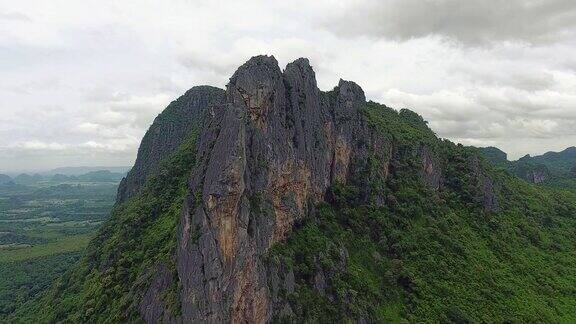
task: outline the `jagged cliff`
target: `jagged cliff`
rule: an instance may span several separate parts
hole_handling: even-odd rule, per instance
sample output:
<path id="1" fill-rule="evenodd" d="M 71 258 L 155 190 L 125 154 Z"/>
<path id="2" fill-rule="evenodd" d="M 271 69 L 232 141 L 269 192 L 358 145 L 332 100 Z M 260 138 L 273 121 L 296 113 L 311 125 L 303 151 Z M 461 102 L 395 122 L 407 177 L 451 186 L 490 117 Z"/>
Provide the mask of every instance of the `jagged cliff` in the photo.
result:
<path id="1" fill-rule="evenodd" d="M 560 281 L 548 282 L 550 266 L 537 266 L 513 255 L 553 260 L 574 246 L 569 238 L 576 198 L 538 190 L 490 167 L 476 150 L 437 138 L 420 116 L 406 109 L 398 111 L 367 100 L 361 88 L 353 82 L 341 80 L 331 92 L 319 91 L 310 61 L 300 58 L 281 70 L 274 56 L 255 56 L 240 67 L 231 78 L 225 90 L 205 86 L 192 88 L 157 117 L 142 141 L 136 163 L 119 188 L 117 207 L 90 246 L 84 261 L 55 284 L 49 293 L 25 311 L 42 314 L 40 321 L 105 322 L 261 323 L 281 321 L 314 322 L 442 321 L 446 322 L 568 319 L 571 301 L 558 305 L 554 314 L 537 302 L 539 294 L 558 293 Z M 544 293 L 514 269 L 529 269 L 532 277 L 552 288 Z M 515 300 L 536 300 L 526 309 L 503 311 Z M 23 309 L 15 319 L 40 320 L 22 315 Z M 508 286 L 521 287 L 519 296 Z M 480 308 L 477 300 L 490 300 Z"/>
<path id="2" fill-rule="evenodd" d="M 198 86 L 192 88 L 179 98 L 171 103 L 154 121 L 146 133 L 139 148 L 135 164 L 120 184 L 117 199 L 117 203 L 123 203 L 138 192 L 152 173 L 156 171 L 159 163 L 177 149 L 195 126 L 203 123 L 206 111 L 217 105 L 224 103 L 225 93 L 222 89 L 209 86 Z"/>
<path id="3" fill-rule="evenodd" d="M 213 121 L 217 126 L 211 127 L 201 136 L 200 149 L 203 165 L 196 170 L 191 183 L 191 192 L 200 192 L 201 202 L 186 202 L 182 216 L 178 252 L 178 269 L 182 285 L 183 320 L 188 321 L 209 321 L 264 322 L 269 320 L 274 311 L 267 285 L 267 271 L 261 257 L 274 243 L 284 240 L 292 230 L 294 223 L 303 217 L 312 205 L 323 199 L 327 186 L 336 181 L 346 181 L 355 159 L 366 158 L 366 148 L 358 149 L 355 138 L 370 139 L 358 108 L 365 102 L 364 92 L 353 82 L 341 81 L 333 93 L 323 93 L 318 90 L 313 70 L 305 58 L 289 64 L 283 73 L 273 57 L 260 56 L 252 59 L 239 68 L 229 81 L 226 104 L 215 110 Z M 252 199 L 262 199 L 271 215 L 260 215 L 249 204 Z M 192 229 L 199 232 L 197 243 L 189 240 Z"/>
<path id="4" fill-rule="evenodd" d="M 262 258 L 273 245 L 286 239 L 297 222 L 307 215 L 313 206 L 323 200 L 330 185 L 359 179 L 369 157 L 378 158 L 382 166 L 378 173 L 384 180 L 391 171 L 392 165 L 400 159 L 395 142 L 371 128 L 361 109 L 367 103 L 362 89 L 353 82 L 341 80 L 335 89 L 326 93 L 318 89 L 314 72 L 306 58 L 289 63 L 283 72 L 273 57 L 259 56 L 253 58 L 240 67 L 232 77 L 227 87 L 225 102 L 211 107 L 198 142 L 198 164 L 191 176 L 188 195 L 183 206 L 178 234 L 177 263 L 178 278 L 182 287 L 181 294 L 182 319 L 186 322 L 266 322 L 287 306 L 273 298 L 274 292 L 268 286 L 270 273 L 276 271 L 267 267 Z M 441 169 L 431 148 L 424 145 L 409 153 L 420 157 L 422 181 L 435 191 L 442 185 Z M 498 205 L 492 180 L 483 176 L 477 162 L 470 162 L 483 187 L 479 193 L 487 211 L 496 210 Z M 140 305 L 146 319 L 156 321 L 161 314 L 162 305 Z M 261 200 L 263 207 L 254 208 L 253 200 Z M 154 282 L 166 275 L 159 272 Z"/>

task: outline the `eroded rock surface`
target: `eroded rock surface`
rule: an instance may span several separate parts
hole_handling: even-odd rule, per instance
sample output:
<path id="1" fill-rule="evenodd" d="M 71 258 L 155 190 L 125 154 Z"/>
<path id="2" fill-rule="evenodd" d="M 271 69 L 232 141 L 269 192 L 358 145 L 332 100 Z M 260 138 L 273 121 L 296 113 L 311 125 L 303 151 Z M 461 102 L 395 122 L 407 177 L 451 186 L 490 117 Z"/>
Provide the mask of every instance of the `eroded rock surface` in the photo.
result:
<path id="1" fill-rule="evenodd" d="M 225 93 L 217 89 L 205 89 L 192 95 L 187 93 L 186 98 L 196 98 L 180 114 L 182 123 L 198 117 L 202 125 L 197 148 L 197 164 L 188 184 L 189 192 L 182 211 L 178 233 L 177 272 L 180 285 L 181 321 L 193 323 L 266 323 L 281 315 L 291 316 L 292 310 L 286 300 L 279 296 L 279 291 L 294 292 L 294 273 L 283 265 L 265 262 L 264 257 L 273 244 L 286 240 L 297 223 L 314 209 L 316 203 L 326 198 L 327 190 L 333 184 L 354 182 L 366 199 L 370 197 L 370 178 L 377 178 L 385 180 L 396 172 L 403 154 L 421 162 L 420 173 L 423 183 L 436 192 L 442 189 L 442 163 L 431 148 L 422 146 L 409 152 L 400 152 L 390 138 L 371 127 L 361 109 L 366 103 L 364 92 L 356 83 L 342 80 L 332 91 L 323 92 L 318 89 L 314 72 L 307 59 L 299 59 L 291 63 L 282 71 L 273 56 L 257 56 L 242 65 L 229 80 Z M 145 137 L 135 166 L 123 183 L 119 192 L 119 201 L 123 201 L 135 193 L 163 155 L 168 155 L 195 125 L 178 132 L 161 115 Z M 479 193 L 487 211 L 497 210 L 496 187 L 489 177 L 477 172 Z M 331 278 L 346 266 L 347 250 L 341 249 L 341 261 L 335 268 L 319 270 L 314 277 L 314 289 L 327 294 Z M 162 317 L 161 303 L 147 294 L 140 308 L 144 320 L 152 322 Z M 394 204 L 394 196 L 374 198 L 377 204 Z M 166 286 L 168 277 L 156 276 L 153 286 Z"/>
<path id="2" fill-rule="evenodd" d="M 324 93 L 317 88 L 315 75 L 307 59 L 299 59 L 289 64 L 282 73 L 274 57 L 260 56 L 251 59 L 236 71 L 227 87 L 225 103 L 216 108 L 200 141 L 200 152 L 204 165 L 199 167 L 190 184 L 191 196 L 188 200 L 186 211 L 182 215 L 178 252 L 178 270 L 182 286 L 182 315 L 185 322 L 220 322 L 224 321 L 262 323 L 270 320 L 273 312 L 290 310 L 277 310 L 273 297 L 268 287 L 270 269 L 262 262 L 262 256 L 276 242 L 284 240 L 291 231 L 295 223 L 305 215 L 314 203 L 322 199 L 329 185 L 335 181 L 347 182 L 354 162 L 362 153 L 358 148 L 357 139 L 368 136 L 359 109 L 366 101 L 362 89 L 354 83 L 342 80 L 332 92 Z"/>
<path id="3" fill-rule="evenodd" d="M 499 205 L 498 194 L 499 188 L 493 179 L 484 172 L 480 165 L 478 157 L 473 157 L 470 162 L 470 166 L 472 171 L 472 175 L 476 182 L 476 186 L 477 200 L 481 202 L 482 205 L 485 212 L 490 213 L 494 213 L 499 211 Z"/>

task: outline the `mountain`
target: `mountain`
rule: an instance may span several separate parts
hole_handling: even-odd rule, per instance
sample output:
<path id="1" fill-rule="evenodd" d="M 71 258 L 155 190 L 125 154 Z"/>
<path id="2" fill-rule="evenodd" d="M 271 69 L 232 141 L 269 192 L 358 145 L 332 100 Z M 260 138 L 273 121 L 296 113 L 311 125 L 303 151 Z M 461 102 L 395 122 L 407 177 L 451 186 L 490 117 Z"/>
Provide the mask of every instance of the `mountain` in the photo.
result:
<path id="1" fill-rule="evenodd" d="M 27 185 L 34 184 L 38 182 L 43 180 L 43 177 L 39 174 L 35 173 L 37 174 L 32 175 L 25 173 L 24 173 L 17 175 L 13 180 L 16 184 Z"/>
<path id="2" fill-rule="evenodd" d="M 325 92 L 318 90 L 315 74 L 307 59 L 298 59 L 281 70 L 273 56 L 255 56 L 239 68 L 230 79 L 225 91 L 209 87 L 194 87 L 159 114 L 142 141 L 135 164 L 119 190 L 117 207 L 90 244 L 83 260 L 58 281 L 41 298 L 32 301 L 8 317 L 9 321 L 26 322 L 250 322 L 575 322 L 576 252 L 576 194 L 531 184 L 484 160 L 480 150 L 439 139 L 420 116 L 406 108 L 399 111 L 366 99 L 363 91 L 355 82 L 341 80 L 333 90 Z"/>
<path id="3" fill-rule="evenodd" d="M 559 152 L 548 152 L 539 156 L 533 156 L 527 155 L 516 161 L 508 161 L 506 153 L 494 147 L 488 147 L 480 149 L 483 156 L 494 165 L 500 167 L 507 169 L 514 174 L 532 183 L 573 190 L 576 190 L 576 147 L 571 147 Z"/>
<path id="4" fill-rule="evenodd" d="M 130 169 L 130 167 L 122 166 L 114 167 L 98 166 L 93 167 L 62 167 L 53 169 L 49 171 L 42 173 L 48 176 L 52 176 L 58 174 L 68 176 L 76 176 L 85 174 L 90 172 L 103 171 L 108 171 L 116 173 L 127 173 Z"/>
<path id="5" fill-rule="evenodd" d="M 85 174 L 80 175 L 76 177 L 79 180 L 84 181 L 101 182 L 105 182 L 109 181 L 113 182 L 122 180 L 127 173 L 112 172 L 108 170 L 99 170 L 97 171 L 92 171 Z"/>
<path id="6" fill-rule="evenodd" d="M 7 184 L 11 183 L 13 181 L 11 177 L 7 175 L 3 174 L 0 174 L 0 185 Z"/>
<path id="7" fill-rule="evenodd" d="M 560 152 L 548 152 L 542 155 L 538 156 L 533 156 L 527 155 L 517 161 L 522 162 L 536 164 L 541 164 L 546 166 L 550 169 L 557 172 L 562 173 L 568 173 L 572 168 L 576 166 L 576 147 L 570 147 Z"/>

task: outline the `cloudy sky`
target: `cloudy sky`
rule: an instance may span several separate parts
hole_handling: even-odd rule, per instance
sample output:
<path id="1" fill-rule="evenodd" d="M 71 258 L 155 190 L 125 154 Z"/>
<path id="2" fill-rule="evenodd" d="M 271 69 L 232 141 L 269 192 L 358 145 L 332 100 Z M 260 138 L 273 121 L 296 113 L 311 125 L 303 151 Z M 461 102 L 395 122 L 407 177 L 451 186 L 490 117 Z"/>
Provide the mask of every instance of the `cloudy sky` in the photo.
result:
<path id="1" fill-rule="evenodd" d="M 310 57 L 321 89 L 330 90 L 340 78 L 356 81 L 364 88 L 368 98 L 396 108 L 411 108 L 424 116 L 438 135 L 465 144 L 482 146 L 495 145 L 508 152 L 511 159 L 576 145 L 576 0 L 445 0 L 189 1 L 25 0 L 0 0 L 0 171 L 46 169 L 62 166 L 129 165 L 133 162 L 140 139 L 156 115 L 172 100 L 194 85 L 209 84 L 224 87 L 235 68 L 255 54 L 273 54 L 282 66 L 299 57 Z"/>

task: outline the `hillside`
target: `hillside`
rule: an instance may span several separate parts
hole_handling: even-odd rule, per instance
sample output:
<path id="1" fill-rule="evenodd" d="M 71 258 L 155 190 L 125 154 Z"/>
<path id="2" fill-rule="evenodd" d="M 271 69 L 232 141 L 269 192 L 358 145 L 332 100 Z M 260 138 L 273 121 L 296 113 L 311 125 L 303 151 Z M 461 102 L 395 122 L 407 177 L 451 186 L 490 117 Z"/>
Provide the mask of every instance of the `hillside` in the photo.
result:
<path id="1" fill-rule="evenodd" d="M 257 322 L 285 321 L 300 322 L 573 322 L 575 318 L 576 256 L 576 195 L 530 184 L 487 162 L 478 149 L 439 139 L 420 116 L 409 110 L 396 110 L 367 100 L 360 86 L 344 79 L 331 91 L 319 91 L 314 72 L 307 59 L 296 59 L 282 71 L 273 57 L 255 56 L 240 67 L 233 75 L 225 91 L 209 87 L 195 87 L 170 105 L 155 121 L 141 143 L 136 164 L 119 189 L 118 203 L 79 263 L 54 284 L 48 293 L 16 310 L 7 320 L 26 322 Z"/>
<path id="2" fill-rule="evenodd" d="M 532 156 L 528 155 L 518 160 L 521 162 L 528 162 L 536 164 L 541 164 L 545 165 L 549 168 L 558 172 L 568 173 L 572 168 L 576 166 L 576 147 L 570 147 L 560 152 L 548 152 L 542 155 L 538 156 Z"/>

